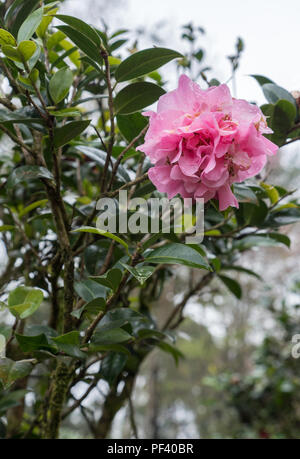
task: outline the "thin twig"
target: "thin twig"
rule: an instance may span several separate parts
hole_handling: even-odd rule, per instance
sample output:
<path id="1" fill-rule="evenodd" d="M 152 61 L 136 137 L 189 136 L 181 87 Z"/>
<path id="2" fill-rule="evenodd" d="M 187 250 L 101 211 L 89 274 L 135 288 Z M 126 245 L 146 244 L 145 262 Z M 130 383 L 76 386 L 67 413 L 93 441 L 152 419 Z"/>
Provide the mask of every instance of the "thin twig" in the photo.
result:
<path id="1" fill-rule="evenodd" d="M 148 123 L 147 125 L 128 145 L 120 154 L 117 159 L 113 168 L 110 182 L 108 188 L 108 190 L 109 192 L 111 188 L 116 174 L 119 166 L 122 160 L 125 155 L 134 145 L 140 138 L 144 135 L 148 128 Z"/>
<path id="2" fill-rule="evenodd" d="M 113 94 L 111 82 L 110 71 L 110 66 L 108 56 L 108 52 L 102 44 L 101 46 L 101 55 L 103 58 L 105 65 L 105 71 L 108 94 L 109 98 L 108 99 L 109 112 L 110 120 L 110 135 L 109 142 L 107 148 L 107 154 L 103 172 L 101 187 L 102 193 L 105 189 L 106 178 L 109 165 L 111 157 L 113 145 L 114 145 L 115 133 L 114 113 L 113 100 Z"/>
<path id="3" fill-rule="evenodd" d="M 182 311 L 186 304 L 189 299 L 209 283 L 212 279 L 214 274 L 212 273 L 208 273 L 200 279 L 200 280 L 196 285 L 196 286 L 187 292 L 182 300 L 175 308 L 172 312 L 168 319 L 166 321 L 162 328 L 163 331 L 171 327 L 172 323 L 174 319 L 177 315 L 182 313 Z M 175 326 L 173 325 L 172 329 Z"/>
<path id="4" fill-rule="evenodd" d="M 105 193 L 104 196 L 109 197 L 114 197 L 118 195 L 119 191 L 125 190 L 144 181 L 148 179 L 148 173 L 145 173 L 140 177 L 132 181 L 125 184 L 117 190 L 113 191 L 114 192 Z"/>

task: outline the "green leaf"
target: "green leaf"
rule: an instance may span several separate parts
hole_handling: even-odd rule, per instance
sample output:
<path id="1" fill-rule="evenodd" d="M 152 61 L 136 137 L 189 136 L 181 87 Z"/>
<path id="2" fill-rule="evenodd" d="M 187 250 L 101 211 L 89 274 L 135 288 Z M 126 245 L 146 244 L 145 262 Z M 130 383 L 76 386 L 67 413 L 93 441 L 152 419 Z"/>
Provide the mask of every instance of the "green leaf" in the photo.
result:
<path id="1" fill-rule="evenodd" d="M 145 258 L 145 262 L 151 263 L 168 264 L 179 264 L 184 265 L 190 267 L 211 270 L 210 266 L 208 264 L 202 256 L 193 248 L 187 245 L 176 243 L 170 243 L 166 245 L 156 249 L 150 252 Z"/>
<path id="2" fill-rule="evenodd" d="M 4 415 L 7 410 L 9 409 L 20 405 L 21 401 L 25 396 L 28 392 L 27 390 L 15 390 L 17 391 L 10 392 L 5 395 L 1 394 L 0 407 L 0 415 Z"/>
<path id="3" fill-rule="evenodd" d="M 140 329 L 138 332 L 138 337 L 142 339 L 155 338 L 153 339 L 163 340 L 166 338 L 166 334 L 154 329 Z"/>
<path id="4" fill-rule="evenodd" d="M 278 201 L 280 197 L 279 193 L 275 187 L 271 185 L 262 182 L 259 184 L 263 187 L 267 194 L 272 204 L 276 204 Z"/>
<path id="5" fill-rule="evenodd" d="M 128 114 L 136 112 L 152 104 L 158 100 L 165 92 L 162 88 L 152 83 L 146 82 L 138 82 L 127 86 L 118 93 L 115 99 L 114 104 L 115 110 L 117 114 Z"/>
<path id="6" fill-rule="evenodd" d="M 163 351 L 172 355 L 175 361 L 176 365 L 178 365 L 179 361 L 180 358 L 184 358 L 184 356 L 181 351 L 180 351 L 175 347 L 165 342 L 160 342 L 157 346 Z"/>
<path id="7" fill-rule="evenodd" d="M 103 168 L 106 162 L 107 154 L 107 153 L 102 151 L 102 150 L 92 147 L 84 145 L 79 145 L 74 148 L 77 150 L 88 157 L 96 162 L 99 166 Z M 125 168 L 121 165 L 120 164 L 118 168 L 117 175 L 118 179 L 125 183 L 126 183 L 131 180 Z M 108 170 L 111 171 L 111 163 L 113 168 L 116 162 L 116 158 L 111 158 L 109 168 Z"/>
<path id="8" fill-rule="evenodd" d="M 226 270 L 235 271 L 247 274 L 252 276 L 260 280 L 262 280 L 261 276 L 258 275 L 258 274 L 251 270 L 240 266 L 231 265 L 225 266 L 227 265 L 221 267 L 222 272 L 223 271 Z"/>
<path id="9" fill-rule="evenodd" d="M 48 203 L 48 199 L 44 199 L 35 202 L 26 207 L 21 211 L 19 213 L 19 218 L 21 218 L 29 213 L 33 210 L 39 207 L 43 207 Z"/>
<path id="10" fill-rule="evenodd" d="M 30 59 L 34 54 L 37 49 L 37 45 L 33 42 L 28 40 L 24 41 L 22 41 L 18 46 L 18 51 L 21 56 L 22 60 L 22 62 L 25 61 L 29 61 Z"/>
<path id="11" fill-rule="evenodd" d="M 6 25 L 8 25 L 12 33 L 15 37 L 17 35 L 18 31 L 23 23 L 32 11 L 38 6 L 39 0 L 15 0 L 7 11 L 5 15 L 5 21 Z"/>
<path id="12" fill-rule="evenodd" d="M 101 41 L 100 37 L 94 28 L 90 26 L 83 21 L 75 17 L 70 16 L 66 15 L 62 15 L 58 14 L 59 15 L 55 15 L 56 18 L 72 27 L 74 29 L 79 32 L 85 36 L 96 45 L 100 48 Z"/>
<path id="13" fill-rule="evenodd" d="M 71 70 L 67 68 L 63 68 L 56 72 L 52 77 L 49 83 L 49 92 L 53 101 L 57 104 L 61 101 L 66 97 L 73 82 L 73 74 Z"/>
<path id="14" fill-rule="evenodd" d="M 129 115 L 117 115 L 117 121 L 118 127 L 121 133 L 126 140 L 130 143 L 144 128 L 148 122 L 146 118 L 137 112 Z"/>
<path id="15" fill-rule="evenodd" d="M 10 292 L 8 299 L 8 307 L 11 313 L 20 319 L 24 319 L 28 317 L 34 313 L 38 309 L 41 304 L 43 300 L 43 292 L 39 289 L 21 286 Z"/>
<path id="16" fill-rule="evenodd" d="M 118 49 L 125 44 L 128 40 L 126 39 L 122 39 L 118 40 L 113 43 L 109 46 L 109 50 L 111 54 L 112 53 L 116 50 Z"/>
<path id="17" fill-rule="evenodd" d="M 89 57 L 93 60 L 101 64 L 102 60 L 100 53 L 100 47 L 86 37 L 87 36 L 75 29 L 69 26 L 57 26 L 57 28 L 70 38 L 75 45 Z"/>
<path id="18" fill-rule="evenodd" d="M 59 350 L 63 352 L 72 357 L 79 358 L 79 359 L 86 358 L 86 354 L 82 352 L 79 348 L 80 344 L 80 335 L 78 331 L 71 331 L 71 332 L 61 335 L 60 336 L 51 338 L 51 339 L 57 346 Z"/>
<path id="19" fill-rule="evenodd" d="M 118 269 L 113 269 L 109 270 L 105 275 L 102 276 L 92 277 L 89 278 L 96 282 L 107 287 L 115 292 L 119 286 L 120 283 L 122 278 L 122 272 Z"/>
<path id="20" fill-rule="evenodd" d="M 132 198 L 139 197 L 143 197 L 147 195 L 153 193 L 151 192 L 156 191 L 156 188 L 152 182 L 149 182 L 144 185 L 136 189 L 132 196 Z"/>
<path id="21" fill-rule="evenodd" d="M 267 233 L 267 236 L 273 239 L 282 244 L 283 244 L 289 248 L 290 248 L 291 244 L 291 240 L 290 239 L 287 235 L 280 233 Z"/>
<path id="22" fill-rule="evenodd" d="M 17 124 L 29 124 L 33 125 L 40 124 L 44 124 L 44 120 L 40 118 L 35 118 L 27 116 L 23 109 L 12 111 L 14 112 L 9 112 L 5 110 L 0 110 L 0 122 L 3 124 L 7 125 L 11 125 L 12 123 Z"/>
<path id="23" fill-rule="evenodd" d="M 172 50 L 164 48 L 150 48 L 135 53 L 130 56 L 120 64 L 115 73 L 115 77 L 118 82 L 122 82 L 130 80 L 146 74 L 151 72 L 157 69 L 172 60 L 178 58 L 183 58 L 182 54 Z"/>
<path id="24" fill-rule="evenodd" d="M 119 353 L 124 354 L 130 358 L 131 354 L 129 350 L 127 349 L 126 345 L 118 344 L 112 344 L 106 345 L 89 343 L 88 349 L 87 352 L 92 353 L 99 352 L 106 353 L 112 351 L 115 353 Z"/>
<path id="25" fill-rule="evenodd" d="M 89 303 L 93 300 L 101 298 L 105 298 L 107 294 L 107 289 L 92 280 L 88 279 L 85 280 L 80 282 L 75 283 L 74 287 L 77 294 L 87 302 Z"/>
<path id="26" fill-rule="evenodd" d="M 101 321 L 101 325 L 97 327 L 96 331 L 100 330 L 108 330 L 125 326 L 126 324 L 130 324 L 133 330 L 136 331 L 141 328 L 147 327 L 147 324 L 152 327 L 152 323 L 149 318 L 129 308 L 120 308 L 110 311 L 108 311 Z"/>
<path id="27" fill-rule="evenodd" d="M 111 56 L 109 56 L 108 59 L 110 66 L 117 66 L 121 63 L 121 59 Z"/>
<path id="28" fill-rule="evenodd" d="M 234 184 L 234 194 L 240 203 L 241 202 L 245 202 L 257 204 L 259 203 L 255 194 L 252 190 L 251 188 L 244 184 Z"/>
<path id="29" fill-rule="evenodd" d="M 269 83 L 272 84 L 274 84 L 274 82 L 268 78 L 266 77 L 265 76 L 252 74 L 253 75 L 249 75 L 252 77 L 262 86 Z"/>
<path id="30" fill-rule="evenodd" d="M 19 345 L 22 351 L 26 353 L 41 350 L 46 350 L 52 352 L 56 350 L 55 347 L 50 345 L 46 336 L 44 333 L 41 334 L 33 336 L 28 336 L 17 334 L 15 335 Z"/>
<path id="31" fill-rule="evenodd" d="M 17 43 L 15 39 L 12 34 L 11 34 L 7 31 L 4 29 L 0 28 L 0 46 L 6 45 L 17 46 Z"/>
<path id="32" fill-rule="evenodd" d="M 132 267 L 124 263 L 121 263 L 138 281 L 141 285 L 144 285 L 148 278 L 150 278 L 156 268 L 149 266 Z"/>
<path id="33" fill-rule="evenodd" d="M 1 225 L 0 228 L 0 232 L 11 231 L 16 229 L 15 226 L 11 225 Z"/>
<path id="34" fill-rule="evenodd" d="M 271 104 L 275 104 L 278 100 L 282 99 L 286 100 L 294 105 L 297 110 L 297 105 L 295 100 L 293 96 L 285 89 L 275 84 L 271 83 L 267 83 L 262 86 L 263 91 L 266 98 Z"/>
<path id="35" fill-rule="evenodd" d="M 242 290 L 240 285 L 237 281 L 226 276 L 220 275 L 218 275 L 218 276 L 229 290 L 236 298 L 241 299 L 242 295 Z"/>
<path id="36" fill-rule="evenodd" d="M 45 38 L 47 30 L 49 26 L 53 20 L 53 16 L 52 16 L 48 14 L 43 16 L 42 20 L 36 30 L 36 33 L 39 38 Z M 53 13 L 58 10 L 56 8 L 53 12 Z"/>
<path id="37" fill-rule="evenodd" d="M 274 111 L 271 120 L 271 126 L 275 133 L 275 134 L 280 133 L 287 134 L 289 130 L 293 127 L 297 114 L 297 110 L 294 104 L 284 99 L 279 99 L 276 103 L 274 107 Z"/>
<path id="38" fill-rule="evenodd" d="M 266 225 L 274 227 L 278 227 L 292 224 L 298 222 L 300 219 L 300 208 L 284 208 L 276 212 L 276 208 L 269 216 L 266 222 L 265 223 Z"/>
<path id="39" fill-rule="evenodd" d="M 21 379 L 28 375 L 32 371 L 33 365 L 32 366 L 33 360 L 26 360 L 14 361 L 10 359 L 5 358 L 0 360 L 0 380 L 3 385 L 4 389 L 8 389 L 17 379 Z"/>
<path id="40" fill-rule="evenodd" d="M 53 141 L 56 148 L 60 147 L 66 144 L 83 132 L 89 125 L 90 124 L 90 120 L 85 120 L 87 121 L 74 121 L 70 122 L 64 126 L 59 128 L 55 128 L 54 131 Z"/>
<path id="41" fill-rule="evenodd" d="M 2 48 L 2 50 L 5 55 L 5 56 L 14 61 L 22 63 L 22 59 L 19 53 L 18 49 L 10 45 L 3 45 Z"/>
<path id="42" fill-rule="evenodd" d="M 97 344 L 105 345 L 122 343 L 134 339 L 131 335 L 121 328 L 113 328 L 115 329 L 106 330 L 96 331 L 93 335 L 92 339 L 92 343 Z"/>
<path id="43" fill-rule="evenodd" d="M 129 251 L 128 244 L 123 240 L 114 234 L 107 232 L 104 231 L 94 227 L 82 227 L 72 231 L 74 233 L 81 232 L 94 234 L 108 238 L 114 240 L 119 243 L 125 248 L 127 253 L 129 253 Z"/>
<path id="44" fill-rule="evenodd" d="M 23 23 L 20 28 L 18 32 L 18 36 L 17 38 L 18 42 L 20 42 L 24 40 L 29 40 L 32 36 L 41 22 L 43 18 L 43 8 L 39 8 L 29 15 Z"/>
<path id="45" fill-rule="evenodd" d="M 59 110 L 48 110 L 51 115 L 59 118 L 72 117 L 76 117 L 81 115 L 81 114 L 80 110 L 76 109 L 76 107 L 72 108 L 66 108 Z"/>
<path id="46" fill-rule="evenodd" d="M 49 170 L 43 167 L 37 166 L 21 166 L 14 170 L 9 177 L 7 184 L 7 188 L 12 188 L 21 182 L 25 181 L 29 181 L 37 179 L 42 179 L 42 178 L 50 180 L 54 180 L 53 176 Z"/>
<path id="47" fill-rule="evenodd" d="M 109 353 L 103 360 L 101 364 L 101 369 L 100 369 L 102 377 L 111 385 L 117 378 L 124 368 L 126 364 L 128 357 L 122 353 Z"/>
<path id="48" fill-rule="evenodd" d="M 259 226 L 263 225 L 268 213 L 268 208 L 267 206 L 263 200 L 259 200 L 257 205 L 250 203 L 244 203 L 242 208 L 245 221 L 248 225 L 253 226 Z"/>
<path id="49" fill-rule="evenodd" d="M 75 64 L 77 68 L 80 68 L 80 63 L 81 65 L 80 58 L 80 54 L 77 47 L 76 46 L 72 46 L 71 43 L 70 43 L 65 40 L 63 40 L 60 45 L 66 48 L 70 45 L 70 48 L 56 58 L 51 64 L 51 68 L 57 67 L 58 68 L 65 67 L 65 64 L 64 59 L 70 56 L 70 60 Z"/>
<path id="50" fill-rule="evenodd" d="M 278 240 L 277 242 L 274 238 L 270 238 L 267 236 L 258 235 L 255 235 L 251 236 L 247 236 L 239 240 L 234 241 L 233 244 L 233 248 L 238 250 L 241 251 L 247 250 L 256 247 L 273 247 L 278 245 Z"/>
<path id="51" fill-rule="evenodd" d="M 106 306 L 106 302 L 104 298 L 100 297 L 101 298 L 92 299 L 94 300 L 90 301 L 80 308 L 75 310 L 70 314 L 79 320 L 84 312 L 85 313 L 89 316 L 98 315 L 100 311 L 105 311 Z"/>

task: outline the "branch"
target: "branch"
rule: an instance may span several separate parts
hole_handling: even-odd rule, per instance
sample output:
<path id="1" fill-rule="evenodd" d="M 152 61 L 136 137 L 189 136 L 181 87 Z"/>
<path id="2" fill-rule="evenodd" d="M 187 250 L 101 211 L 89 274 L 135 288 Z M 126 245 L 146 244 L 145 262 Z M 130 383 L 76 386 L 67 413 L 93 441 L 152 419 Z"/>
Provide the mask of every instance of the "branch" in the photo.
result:
<path id="1" fill-rule="evenodd" d="M 102 193 L 105 189 L 105 185 L 106 177 L 108 169 L 114 143 L 115 135 L 114 113 L 113 100 L 113 93 L 111 84 L 110 71 L 110 66 L 108 58 L 108 53 L 102 44 L 101 46 L 101 56 L 103 57 L 105 65 L 105 69 L 106 79 L 108 91 L 108 102 L 110 118 L 110 137 L 107 149 L 107 154 L 103 172 L 101 188 Z"/>
<path id="2" fill-rule="evenodd" d="M 110 182 L 108 188 L 108 190 L 109 192 L 111 188 L 116 174 L 119 166 L 122 160 L 125 155 L 134 145 L 146 132 L 148 128 L 149 125 L 147 123 L 147 126 L 136 136 L 120 154 L 117 159 L 113 168 Z"/>
<path id="3" fill-rule="evenodd" d="M 16 136 L 7 129 L 4 125 L 0 123 L 0 128 L 6 135 L 10 137 L 12 141 L 19 145 L 22 149 L 26 150 L 28 153 L 32 154 L 32 152 L 30 148 L 28 148 L 26 144 Z"/>
<path id="4" fill-rule="evenodd" d="M 214 273 L 208 273 L 200 279 L 200 280 L 195 286 L 195 287 L 190 290 L 185 294 L 183 299 L 175 308 L 172 312 L 168 319 L 166 321 L 162 328 L 163 331 L 170 327 L 174 319 L 177 315 L 182 313 L 183 309 L 190 298 L 207 285 L 209 284 L 212 279 L 214 275 Z M 176 321 L 176 324 L 171 327 L 172 329 L 177 327 L 178 323 Z"/>
<path id="5" fill-rule="evenodd" d="M 119 189 L 112 192 L 105 193 L 103 196 L 110 197 L 114 197 L 118 195 L 119 191 L 125 190 L 144 181 L 148 179 L 148 173 L 145 173 L 140 177 L 132 181 L 125 184 L 119 188 Z"/>
<path id="6" fill-rule="evenodd" d="M 62 414 L 62 420 L 66 418 L 68 416 L 76 409 L 77 409 L 90 393 L 96 386 L 99 380 L 95 379 L 92 384 L 91 384 L 83 395 L 70 407 Z"/>

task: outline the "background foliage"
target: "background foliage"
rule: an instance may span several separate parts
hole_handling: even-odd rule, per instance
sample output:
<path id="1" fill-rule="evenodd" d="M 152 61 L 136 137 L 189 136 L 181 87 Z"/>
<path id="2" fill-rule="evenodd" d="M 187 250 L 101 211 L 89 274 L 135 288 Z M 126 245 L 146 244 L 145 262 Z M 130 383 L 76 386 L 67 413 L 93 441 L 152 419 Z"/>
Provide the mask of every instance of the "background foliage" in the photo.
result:
<path id="1" fill-rule="evenodd" d="M 284 303 L 279 312 L 269 297 L 268 308 L 278 324 L 279 338 L 266 338 L 250 371 L 248 364 L 229 341 L 220 349 L 206 328 L 189 319 L 184 322 L 185 307 L 191 299 L 212 306 L 217 299 L 236 298 L 239 305 L 243 305 L 243 288 L 255 290 L 261 280 L 253 261 L 255 248 L 291 247 L 286 227 L 300 220 L 300 211 L 294 189 L 272 183 L 268 174 L 234 187 L 241 208 L 220 212 L 215 201 L 208 202 L 205 209 L 205 238 L 201 245 L 189 247 L 179 235 L 101 234 L 95 228 L 97 200 L 102 196 L 116 196 L 119 189 L 128 189 L 131 197 L 160 196 L 146 177 L 150 163 L 135 149 L 142 141 L 147 127 L 140 111 L 155 102 L 165 92 L 166 82 L 160 68 L 173 60 L 178 73 L 187 72 L 207 86 L 220 84 L 209 76 L 204 50 L 197 43 L 204 30 L 189 23 L 183 27 L 182 38 L 191 47 L 187 54 L 161 47 L 139 50 L 137 41 L 132 45 L 126 30 L 111 31 L 105 26 L 99 30 L 72 16 L 58 14 L 58 2 L 21 1 L 2 2 L 0 36 L 2 85 L 0 119 L 1 143 L 0 172 L 0 227 L 4 261 L 1 276 L 0 372 L 1 388 L 0 409 L 2 438 L 57 438 L 61 432 L 66 436 L 77 422 L 84 437 L 106 438 L 110 433 L 114 418 L 126 415 L 123 436 L 163 436 L 181 435 L 189 415 L 198 429 L 193 436 L 297 436 L 298 415 L 297 386 L 297 362 L 289 358 L 289 339 L 296 328 L 294 308 L 288 311 Z M 299 139 L 299 106 L 295 97 L 266 77 L 254 75 L 266 98 L 262 108 L 274 133 L 269 138 L 281 147 Z M 230 58 L 233 80 L 243 51 L 243 41 L 238 38 L 235 51 Z M 241 307 L 240 322 L 234 333 L 246 335 L 246 326 Z M 145 411 L 142 397 L 148 396 L 147 426 L 140 421 Z M 162 264 L 157 257 L 167 248 L 168 256 Z M 139 374 L 141 378 L 133 400 L 132 393 Z M 242 357 L 235 362 L 232 352 Z M 195 396 L 200 402 L 195 411 Z M 175 373 L 172 358 L 178 366 Z"/>

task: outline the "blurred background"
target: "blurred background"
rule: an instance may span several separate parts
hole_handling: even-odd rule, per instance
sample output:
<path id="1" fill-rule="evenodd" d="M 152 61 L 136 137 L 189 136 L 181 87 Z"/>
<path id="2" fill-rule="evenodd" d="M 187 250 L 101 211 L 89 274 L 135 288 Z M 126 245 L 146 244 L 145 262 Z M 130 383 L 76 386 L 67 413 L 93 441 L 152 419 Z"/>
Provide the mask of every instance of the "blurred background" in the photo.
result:
<path id="1" fill-rule="evenodd" d="M 217 282 L 199 298 L 190 301 L 185 311 L 185 320 L 182 324 L 178 346 L 186 357 L 176 366 L 170 357 L 155 352 L 147 359 L 137 380 L 132 400 L 138 434 L 142 438 L 299 438 L 300 418 L 300 361 L 291 357 L 291 340 L 293 335 L 300 332 L 300 247 L 299 224 L 282 230 L 292 238 L 291 248 L 262 248 L 246 254 L 239 264 L 252 269 L 261 276 L 261 281 L 240 273 L 237 277 L 243 287 L 243 300 L 237 300 Z M 128 33 L 119 37 L 126 40 L 117 51 L 121 56 L 138 49 L 155 45 L 164 46 L 197 56 L 192 63 L 182 67 L 182 72 L 186 72 L 205 88 L 205 80 L 217 79 L 230 85 L 234 95 L 259 104 L 266 103 L 260 87 L 250 74 L 262 74 L 290 91 L 300 91 L 300 65 L 298 56 L 300 0 L 243 0 L 233 0 L 208 2 L 201 0 L 153 0 L 149 2 L 137 0 L 64 0 L 61 13 L 74 15 L 97 26 L 107 28 L 111 33 L 120 29 L 129 29 Z M 269 182 L 291 189 L 299 187 L 300 167 L 300 143 L 296 142 L 282 148 L 267 172 Z M 174 304 L 180 301 L 182 286 L 189 281 L 189 272 L 180 268 L 155 308 L 157 317 L 163 321 Z M 111 438 L 129 438 L 131 429 L 128 419 L 128 407 L 123 407 L 114 422 Z M 86 425 L 80 425 L 76 410 L 64 426 L 63 437 L 86 437 Z M 169 89 L 177 85 L 178 73 L 174 65 L 169 63 L 161 73 Z M 92 392 L 84 403 L 88 408 L 96 403 Z M 238 68 L 233 72 L 234 56 L 238 62 Z"/>

